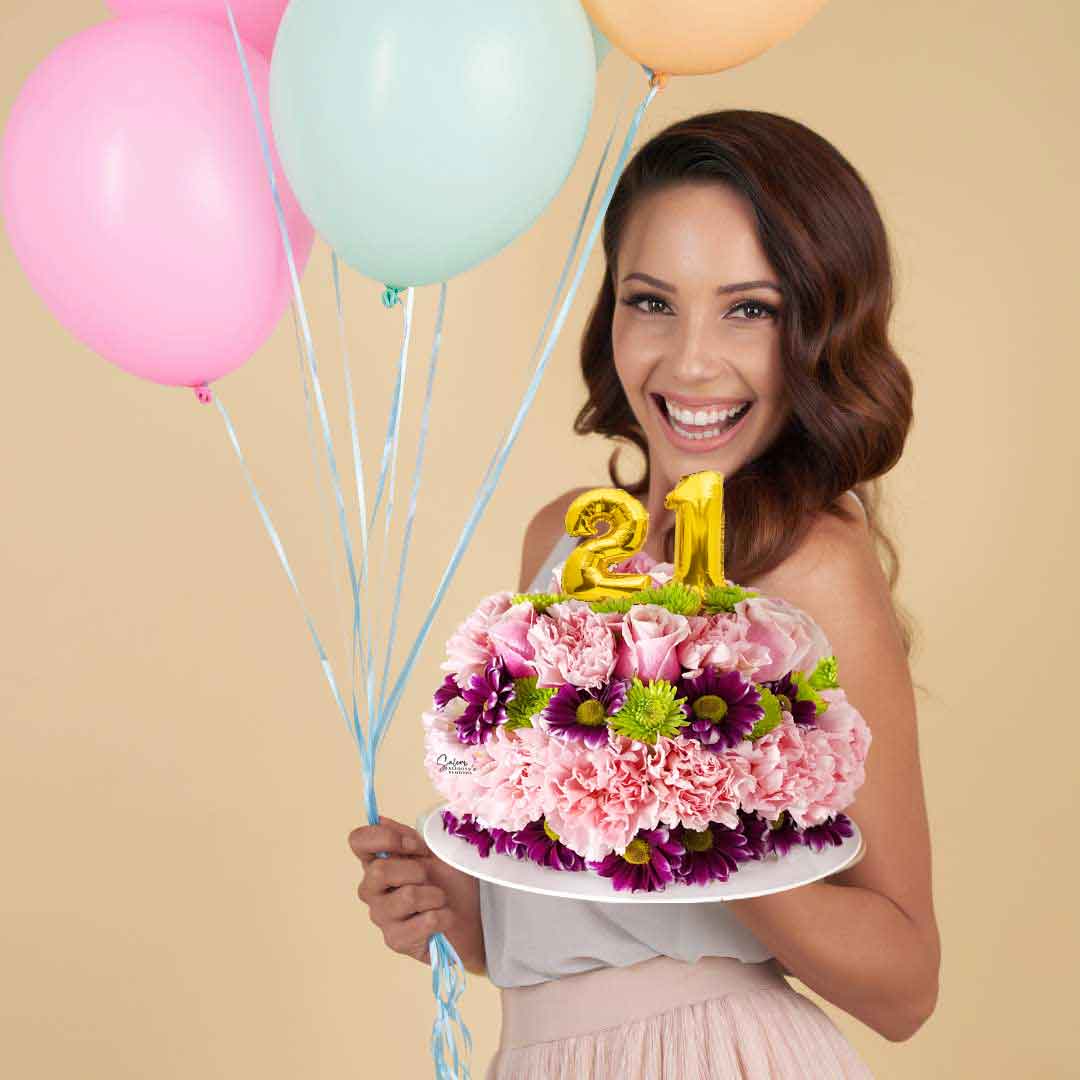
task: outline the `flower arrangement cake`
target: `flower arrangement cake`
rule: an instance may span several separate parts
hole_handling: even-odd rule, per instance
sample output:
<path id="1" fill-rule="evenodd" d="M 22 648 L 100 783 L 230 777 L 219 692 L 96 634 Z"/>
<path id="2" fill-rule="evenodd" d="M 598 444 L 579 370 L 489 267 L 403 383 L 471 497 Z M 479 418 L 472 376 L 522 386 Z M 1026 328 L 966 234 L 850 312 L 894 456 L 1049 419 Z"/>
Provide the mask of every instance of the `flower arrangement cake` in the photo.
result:
<path id="1" fill-rule="evenodd" d="M 838 684 L 837 664 L 824 634 L 808 615 L 779 598 L 769 598 L 724 579 L 719 565 L 723 525 L 719 473 L 686 476 L 667 500 L 676 510 L 676 561 L 659 564 L 641 551 L 648 517 L 638 501 L 619 489 L 597 489 L 578 498 L 566 515 L 570 534 L 591 536 L 553 574 L 549 594 L 498 592 L 485 598 L 447 642 L 444 679 L 424 717 L 426 771 L 447 802 L 441 816 L 444 830 L 473 844 L 483 857 L 495 853 L 533 861 L 554 871 L 590 873 L 609 879 L 612 889 L 649 892 L 726 880 L 748 861 L 782 858 L 799 845 L 818 852 L 853 835 L 853 825 L 843 812 L 864 780 L 870 730 Z M 601 520 L 609 530 L 594 536 Z"/>

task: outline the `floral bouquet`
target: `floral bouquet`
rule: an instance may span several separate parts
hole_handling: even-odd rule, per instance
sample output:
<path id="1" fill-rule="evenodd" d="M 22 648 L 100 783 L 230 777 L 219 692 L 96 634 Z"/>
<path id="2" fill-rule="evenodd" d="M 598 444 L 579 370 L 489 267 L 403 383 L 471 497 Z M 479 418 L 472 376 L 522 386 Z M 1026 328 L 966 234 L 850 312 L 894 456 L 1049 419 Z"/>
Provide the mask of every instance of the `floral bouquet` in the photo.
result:
<path id="1" fill-rule="evenodd" d="M 558 567 L 548 594 L 497 593 L 486 598 L 447 642 L 446 676 L 425 716 L 425 768 L 448 804 L 441 817 L 445 830 L 472 843 L 485 858 L 493 849 L 558 871 L 591 872 L 609 878 L 615 890 L 658 892 L 670 886 L 726 881 L 745 861 L 780 858 L 800 844 L 818 852 L 855 834 L 843 812 L 863 782 L 871 731 L 837 683 L 837 662 L 822 631 L 808 615 L 788 603 L 729 583 L 700 591 L 673 580 L 672 566 L 638 552 L 618 569 L 645 573 L 653 586 L 634 594 L 588 602 L 563 595 Z"/>

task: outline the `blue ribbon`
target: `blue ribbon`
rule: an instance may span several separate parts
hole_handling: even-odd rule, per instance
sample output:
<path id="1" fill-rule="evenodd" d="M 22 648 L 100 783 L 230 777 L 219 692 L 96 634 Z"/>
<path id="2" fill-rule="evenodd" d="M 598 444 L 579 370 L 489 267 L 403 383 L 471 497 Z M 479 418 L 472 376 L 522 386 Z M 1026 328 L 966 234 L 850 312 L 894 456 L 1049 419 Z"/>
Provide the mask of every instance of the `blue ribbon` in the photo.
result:
<path id="1" fill-rule="evenodd" d="M 231 6 L 225 1 L 226 12 L 238 54 L 268 176 L 290 276 L 297 320 L 319 416 L 353 599 L 353 675 L 359 654 L 366 682 L 369 728 L 366 738 L 360 722 L 354 677 L 351 716 L 340 694 L 329 661 L 303 599 L 283 547 L 246 462 L 229 415 L 218 398 L 217 403 L 261 517 L 300 605 L 335 701 L 360 750 L 365 808 L 370 824 L 380 820 L 373 782 L 376 753 L 456 568 L 503 471 L 506 460 L 538 391 L 539 383 L 562 329 L 642 117 L 659 87 L 653 86 L 636 110 L 565 299 L 515 417 L 489 464 L 471 511 L 421 627 L 387 699 L 386 691 L 409 546 L 415 517 L 445 303 L 446 283 L 442 283 L 414 472 L 378 698 L 374 698 L 373 632 L 364 643 L 360 613 L 366 609 L 371 624 L 371 603 L 361 604 L 361 582 L 368 601 L 371 582 L 368 542 L 384 492 L 387 497 L 384 513 L 382 555 L 387 547 L 393 506 L 398 440 L 414 299 L 412 286 L 407 289 L 404 332 L 375 501 L 369 520 L 366 511 L 363 472 L 344 329 L 344 318 L 336 252 L 332 264 L 345 375 L 363 551 L 362 573 L 358 578 L 339 476 L 315 355 L 315 351 L 266 132 Z M 428 942 L 437 1015 L 432 1029 L 431 1050 L 437 1080 L 469 1080 L 468 1062 L 460 1059 L 456 1031 L 460 1031 L 466 1052 L 471 1052 L 472 1038 L 460 1015 L 459 1001 L 466 982 L 461 960 L 446 936 L 438 932 Z M 533 356 L 546 332 L 573 259 L 621 113 L 621 104 L 593 181 Z M 381 299 L 387 308 L 400 304 L 400 287 L 386 285 Z M 311 398 L 306 377 L 303 383 L 311 432 Z"/>
<path id="2" fill-rule="evenodd" d="M 399 704 L 406 682 L 459 562 L 502 473 L 506 460 L 535 397 L 555 343 L 564 325 L 571 305 L 623 168 L 644 114 L 660 87 L 652 86 L 635 111 L 618 158 L 609 180 L 602 203 L 596 214 L 568 292 L 560 309 L 551 333 L 516 415 L 493 458 L 457 544 L 437 588 L 431 605 L 393 687 L 384 713 L 376 721 L 384 727 L 394 715 Z M 651 80 L 653 73 L 649 68 L 644 68 Z"/>

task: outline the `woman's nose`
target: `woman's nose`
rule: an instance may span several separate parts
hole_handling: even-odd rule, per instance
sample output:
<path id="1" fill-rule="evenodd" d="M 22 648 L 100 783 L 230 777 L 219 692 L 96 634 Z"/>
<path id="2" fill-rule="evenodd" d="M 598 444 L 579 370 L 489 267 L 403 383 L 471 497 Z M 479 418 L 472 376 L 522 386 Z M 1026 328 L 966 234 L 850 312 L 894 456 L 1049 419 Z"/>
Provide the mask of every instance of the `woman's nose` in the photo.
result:
<path id="1" fill-rule="evenodd" d="M 703 319 L 688 321 L 677 341 L 673 342 L 673 349 L 670 359 L 670 370 L 673 377 L 682 383 L 690 386 L 714 381 L 717 375 L 731 370 L 731 365 L 726 355 L 727 345 L 720 334 Z"/>

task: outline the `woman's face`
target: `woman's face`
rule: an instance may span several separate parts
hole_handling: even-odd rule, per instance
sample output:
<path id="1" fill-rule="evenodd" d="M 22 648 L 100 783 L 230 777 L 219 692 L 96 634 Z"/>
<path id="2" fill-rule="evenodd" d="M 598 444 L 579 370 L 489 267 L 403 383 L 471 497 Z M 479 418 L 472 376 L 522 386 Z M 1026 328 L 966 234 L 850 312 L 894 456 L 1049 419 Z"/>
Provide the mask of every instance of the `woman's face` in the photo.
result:
<path id="1" fill-rule="evenodd" d="M 723 183 L 682 184 L 649 194 L 631 212 L 617 256 L 616 306 L 612 326 L 614 363 L 631 407 L 648 441 L 654 493 L 670 490 L 682 475 L 709 468 L 729 476 L 762 453 L 781 431 L 790 412 L 781 365 L 779 333 L 780 283 L 760 244 L 750 201 Z"/>

